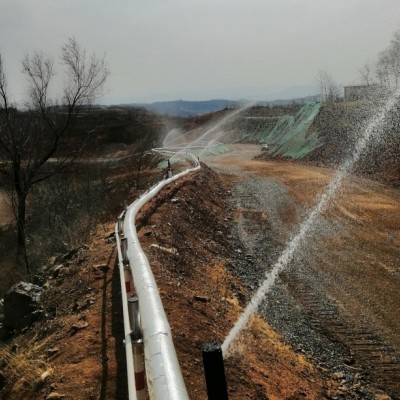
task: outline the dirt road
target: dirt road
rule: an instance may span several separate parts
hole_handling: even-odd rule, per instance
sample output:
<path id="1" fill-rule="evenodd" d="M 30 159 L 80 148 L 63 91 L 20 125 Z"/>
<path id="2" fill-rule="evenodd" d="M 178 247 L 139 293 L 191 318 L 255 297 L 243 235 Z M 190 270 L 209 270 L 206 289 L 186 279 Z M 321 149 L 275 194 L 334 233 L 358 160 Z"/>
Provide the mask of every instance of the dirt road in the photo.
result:
<path id="1" fill-rule="evenodd" d="M 295 348 L 318 361 L 323 367 L 336 372 L 346 379 L 346 385 L 354 385 L 354 376 L 365 371 L 372 385 L 395 399 L 400 398 L 400 312 L 398 307 L 400 300 L 400 191 L 373 181 L 350 175 L 345 181 L 342 189 L 321 216 L 261 306 L 261 312 L 268 322 Z M 259 153 L 259 146 L 245 145 L 233 145 L 230 153 L 217 157 L 210 157 L 204 160 L 210 167 L 223 174 L 225 180 L 233 183 L 231 201 L 236 207 L 237 236 L 253 261 L 253 271 L 242 270 L 242 278 L 255 288 L 276 261 L 290 240 L 298 231 L 305 217 L 334 175 L 332 170 L 293 163 L 256 161 L 252 158 Z M 364 385 L 357 383 L 351 398 L 368 398 Z"/>

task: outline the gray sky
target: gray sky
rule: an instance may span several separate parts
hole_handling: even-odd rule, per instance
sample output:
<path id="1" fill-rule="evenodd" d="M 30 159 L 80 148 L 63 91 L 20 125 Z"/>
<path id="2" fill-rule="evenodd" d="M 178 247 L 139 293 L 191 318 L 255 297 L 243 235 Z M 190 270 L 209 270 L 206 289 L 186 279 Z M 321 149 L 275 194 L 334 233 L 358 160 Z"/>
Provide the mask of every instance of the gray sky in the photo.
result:
<path id="1" fill-rule="evenodd" d="M 359 75 L 358 70 L 366 61 L 374 61 L 378 53 L 389 44 L 393 32 L 400 28 L 400 0 L 157 0 L 0 0 L 0 50 L 5 60 L 10 92 L 19 100 L 23 94 L 24 79 L 20 73 L 20 62 L 24 55 L 34 49 L 41 49 L 57 58 L 61 47 L 69 36 L 73 36 L 90 52 L 105 53 L 112 73 L 107 85 L 108 94 L 102 99 L 103 103 L 184 99 L 237 98 L 262 98 L 271 92 L 278 92 L 284 86 L 314 86 L 317 70 L 327 70 L 339 84 L 357 83 Z M 57 71 L 62 76 L 62 68 L 58 66 Z"/>

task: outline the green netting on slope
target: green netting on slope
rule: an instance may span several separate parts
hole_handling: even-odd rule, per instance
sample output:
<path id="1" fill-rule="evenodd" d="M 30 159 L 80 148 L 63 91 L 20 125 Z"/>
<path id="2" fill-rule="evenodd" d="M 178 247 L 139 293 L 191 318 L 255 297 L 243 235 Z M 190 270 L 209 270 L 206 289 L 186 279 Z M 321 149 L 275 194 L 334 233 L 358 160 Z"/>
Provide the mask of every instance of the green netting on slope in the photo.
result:
<path id="1" fill-rule="evenodd" d="M 272 130 L 265 131 L 259 134 L 261 142 L 269 145 L 267 153 L 276 156 L 290 157 L 294 159 L 300 159 L 323 144 L 317 132 L 309 131 L 310 126 L 320 110 L 320 104 L 305 104 L 295 116 L 285 116 L 280 118 L 276 123 Z"/>
<path id="2" fill-rule="evenodd" d="M 269 139 L 273 141 L 269 152 L 271 154 L 298 159 L 303 157 L 321 145 L 323 144 L 319 139 L 317 132 L 309 132 L 309 128 L 320 109 L 320 104 L 308 104 L 303 106 L 295 116 L 289 116 L 285 118 L 277 128 L 277 130 L 273 131 Z"/>
<path id="3" fill-rule="evenodd" d="M 240 127 L 240 136 L 237 142 L 263 142 L 264 137 L 273 129 L 276 124 L 282 117 L 267 117 L 263 118 L 255 119 L 248 118 L 243 121 Z"/>

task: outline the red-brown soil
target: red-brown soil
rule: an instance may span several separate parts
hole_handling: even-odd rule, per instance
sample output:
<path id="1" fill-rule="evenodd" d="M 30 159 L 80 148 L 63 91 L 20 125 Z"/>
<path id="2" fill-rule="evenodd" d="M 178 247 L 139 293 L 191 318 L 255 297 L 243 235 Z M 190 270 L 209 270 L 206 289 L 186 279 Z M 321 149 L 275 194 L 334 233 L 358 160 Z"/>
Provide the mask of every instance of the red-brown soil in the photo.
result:
<path id="1" fill-rule="evenodd" d="M 398 399 L 396 382 L 384 380 L 381 371 L 390 367 L 396 372 L 396 363 L 383 363 L 388 351 L 400 354 L 398 305 L 400 301 L 399 280 L 400 210 L 399 191 L 366 179 L 349 177 L 344 189 L 324 214 L 327 223 L 340 225 L 338 232 L 319 236 L 311 243 L 306 265 L 308 274 L 318 274 L 319 290 L 338 310 L 334 321 L 329 318 L 306 276 L 291 270 L 283 273 L 280 285 L 297 303 L 297 311 L 308 320 L 316 335 L 323 336 L 339 347 L 345 347 L 353 360 L 335 360 L 338 369 L 332 369 L 298 345 L 292 343 L 276 323 L 256 315 L 234 344 L 233 353 L 225 362 L 230 399 L 344 399 L 385 398 L 385 392 Z M 251 160 L 259 148 L 252 146 L 236 146 L 227 156 L 205 160 L 222 174 L 218 175 L 207 167 L 164 190 L 139 214 L 140 237 L 156 278 L 172 330 L 179 360 L 191 399 L 206 399 L 201 356 L 201 345 L 212 340 L 223 341 L 251 296 L 251 289 L 243 277 L 238 275 L 234 265 L 243 263 L 248 251 L 233 233 L 239 219 L 254 218 L 253 224 L 266 223 L 272 218 L 270 214 L 244 209 L 231 201 L 235 188 L 251 176 L 274 180 L 286 188 L 292 203 L 278 213 L 283 228 L 279 241 L 283 246 L 289 233 L 298 226 L 304 213 L 315 203 L 315 199 L 332 177 L 332 170 L 283 162 L 268 162 Z M 59 392 L 66 399 L 125 399 L 124 362 L 118 273 L 115 264 L 115 245 L 112 240 L 113 220 L 98 227 L 87 247 L 65 261 L 59 275 L 47 281 L 49 288 L 45 295 L 45 307 L 52 318 L 34 327 L 13 342 L 19 346 L 15 351 L 31 359 L 46 362 L 44 369 L 51 368 L 51 374 L 42 385 L 29 385 L 21 380 L 10 381 L 0 393 L 2 399 L 44 399 L 50 392 Z M 149 246 L 154 243 L 178 250 L 176 255 Z M 350 380 L 348 372 L 358 376 Z M 375 340 L 362 338 L 364 333 Z"/>

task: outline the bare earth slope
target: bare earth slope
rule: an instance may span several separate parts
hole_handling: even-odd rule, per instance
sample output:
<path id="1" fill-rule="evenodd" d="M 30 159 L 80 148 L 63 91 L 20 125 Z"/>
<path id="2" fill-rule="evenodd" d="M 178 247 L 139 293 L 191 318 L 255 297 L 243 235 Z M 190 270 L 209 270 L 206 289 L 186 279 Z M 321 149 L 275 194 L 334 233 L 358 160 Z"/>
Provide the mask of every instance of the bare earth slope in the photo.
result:
<path id="1" fill-rule="evenodd" d="M 352 389 L 344 398 L 368 398 L 369 394 L 365 392 L 366 382 L 355 382 L 363 375 L 373 386 L 398 399 L 400 395 L 400 345 L 399 341 L 400 317 L 398 306 L 400 299 L 399 285 L 400 281 L 399 249 L 400 241 L 400 200 L 399 191 L 372 181 L 351 176 L 346 181 L 343 189 L 320 219 L 293 261 L 262 305 L 262 313 L 270 324 L 282 334 L 289 343 L 315 359 L 319 363 L 328 369 L 340 371 L 348 381 L 342 389 Z M 268 270 L 283 250 L 290 234 L 296 233 L 301 222 L 333 175 L 331 170 L 281 162 L 261 162 L 249 160 L 252 148 L 239 146 L 235 152 L 217 160 L 210 160 L 210 164 L 223 171 L 235 174 L 240 180 L 233 191 L 233 198 L 238 207 L 237 211 L 239 226 L 238 235 L 256 260 L 255 264 L 264 270 Z"/>
<path id="2" fill-rule="evenodd" d="M 291 264 L 282 274 L 249 325 L 234 343 L 232 355 L 225 361 L 230 399 L 381 399 L 399 399 L 400 345 L 399 291 L 400 191 L 366 179 L 349 177 L 344 188 L 324 214 Z M 172 329 L 179 359 L 191 399 L 206 399 L 201 357 L 201 344 L 212 340 L 223 341 L 265 274 L 276 261 L 286 244 L 333 175 L 332 170 L 284 162 L 254 161 L 259 146 L 237 145 L 227 155 L 202 160 L 209 166 L 162 191 L 139 215 L 139 234 L 152 266 Z M 112 221 L 99 227 L 88 246 L 50 267 L 49 288 L 45 295 L 45 309 L 51 318 L 38 324 L 16 339 L 10 351 L 30 359 L 42 372 L 47 369 L 52 373 L 43 383 L 32 373 L 29 383 L 20 378 L 8 381 L 0 394 L 1 399 L 45 399 L 50 393 L 59 393 L 65 399 L 126 399 L 119 294 L 119 279 L 115 264 L 115 250 L 111 235 L 113 225 Z M 3 371 L 10 371 L 2 364 Z"/>

